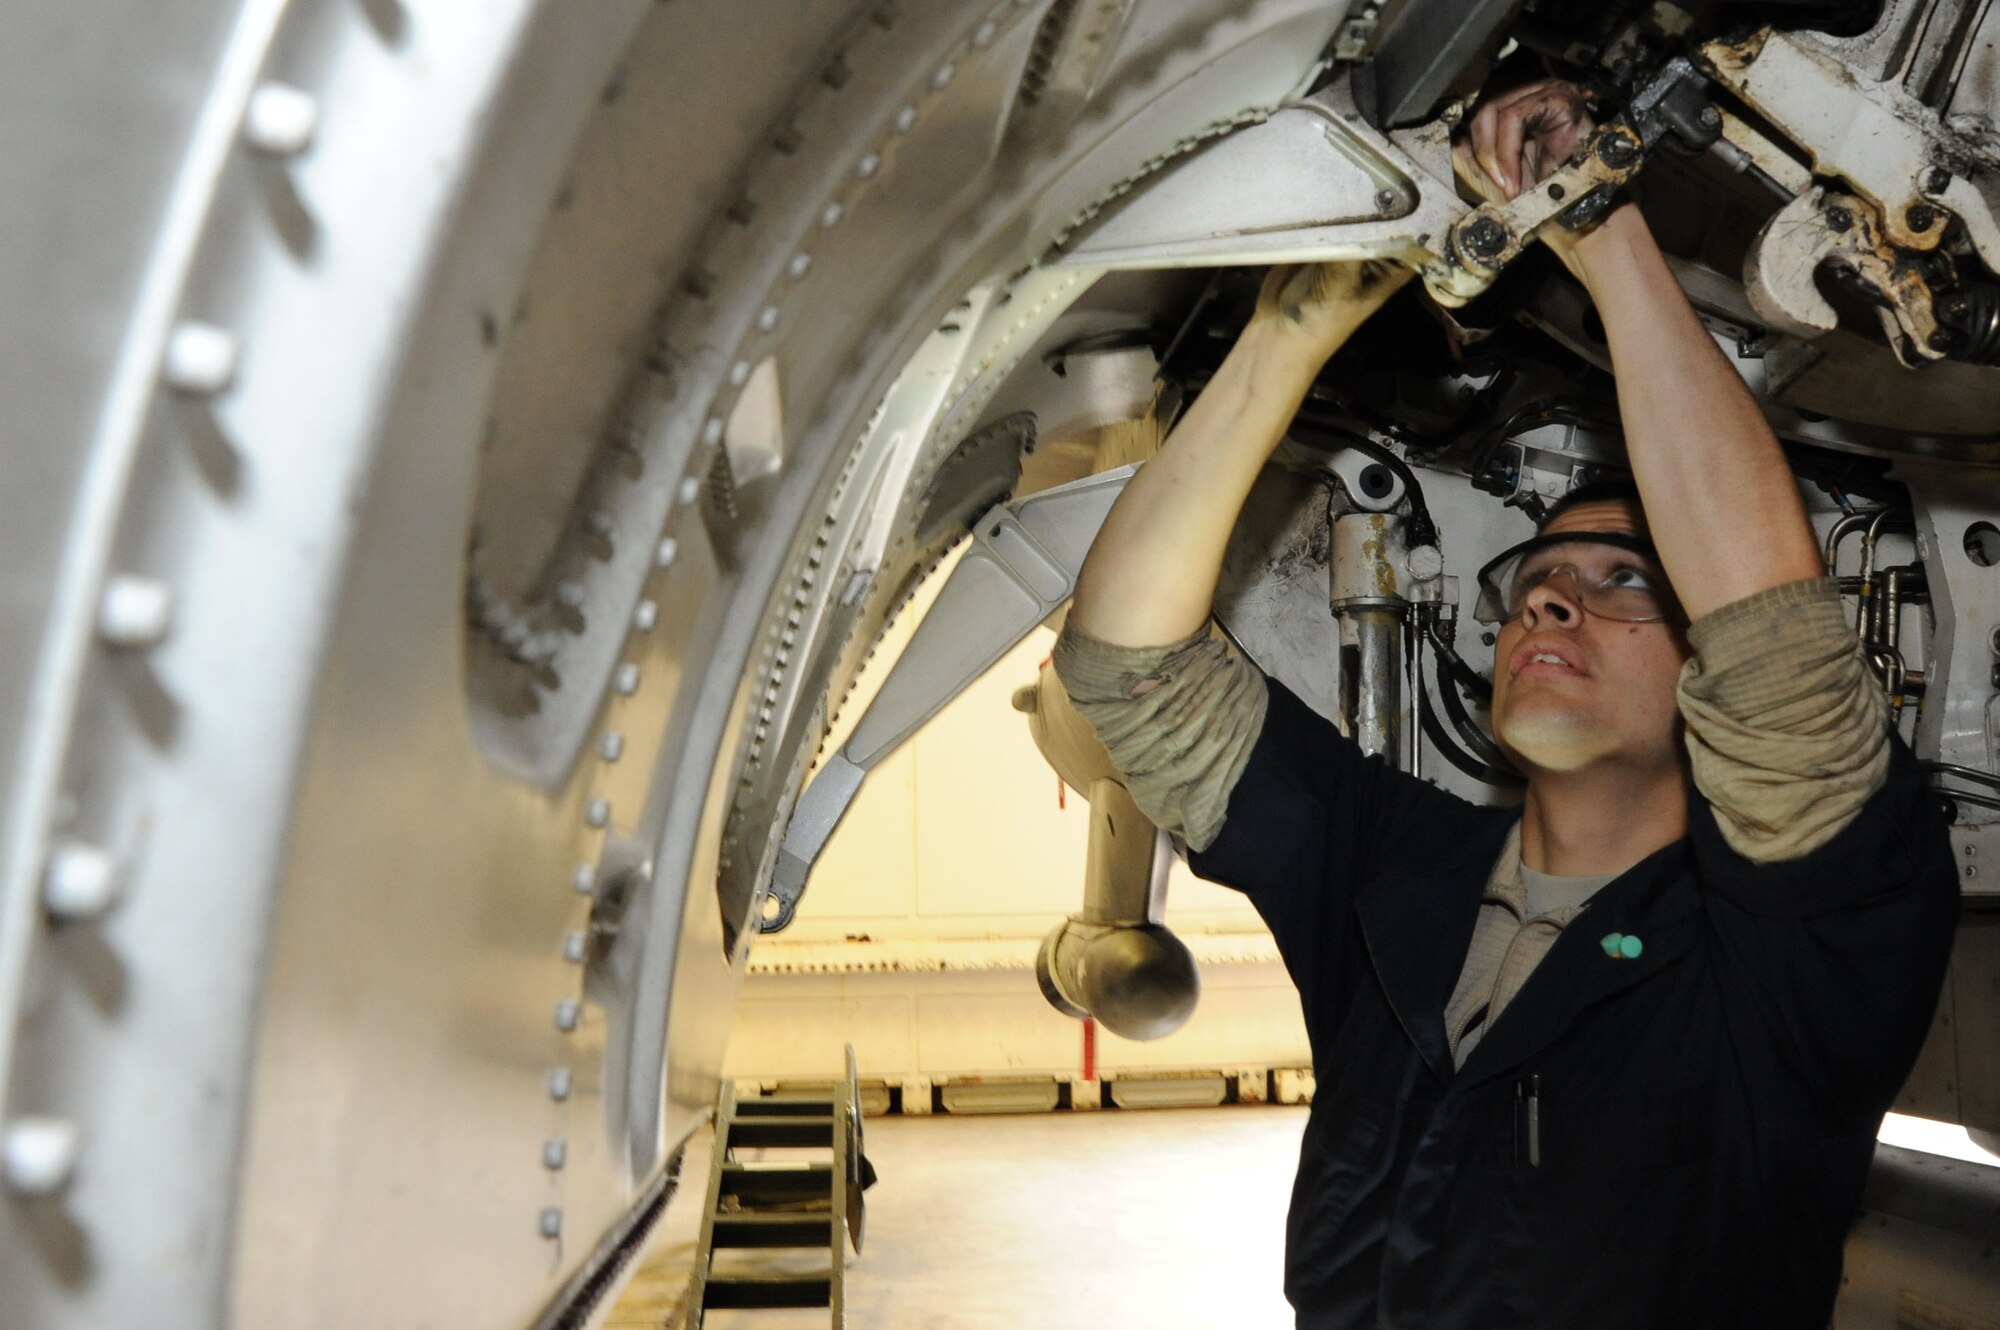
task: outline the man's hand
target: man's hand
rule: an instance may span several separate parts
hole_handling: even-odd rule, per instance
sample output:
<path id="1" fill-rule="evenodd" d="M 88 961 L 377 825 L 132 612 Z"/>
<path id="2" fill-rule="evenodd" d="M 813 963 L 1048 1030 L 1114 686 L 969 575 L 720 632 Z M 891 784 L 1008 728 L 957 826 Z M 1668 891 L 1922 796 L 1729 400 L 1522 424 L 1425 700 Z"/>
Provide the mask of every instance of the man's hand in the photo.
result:
<path id="1" fill-rule="evenodd" d="M 1568 160 L 1578 146 L 1595 128 L 1584 94 L 1575 85 L 1558 79 L 1544 79 L 1503 92 L 1482 104 L 1469 123 L 1467 136 L 1454 144 L 1454 164 L 1459 176 L 1483 202 L 1505 202 L 1541 181 Z"/>
<path id="2" fill-rule="evenodd" d="M 1273 267 L 1260 290 L 1252 323 L 1277 341 L 1298 348 L 1315 372 L 1375 310 L 1412 276 L 1412 270 L 1382 261 L 1347 261 Z"/>

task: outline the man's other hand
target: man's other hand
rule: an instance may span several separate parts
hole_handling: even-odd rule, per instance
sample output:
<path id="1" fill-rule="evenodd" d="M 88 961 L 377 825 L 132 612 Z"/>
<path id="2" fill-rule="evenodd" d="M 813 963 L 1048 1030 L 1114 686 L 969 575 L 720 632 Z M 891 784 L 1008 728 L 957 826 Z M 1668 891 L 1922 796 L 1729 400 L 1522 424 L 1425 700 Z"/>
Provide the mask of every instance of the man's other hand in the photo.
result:
<path id="1" fill-rule="evenodd" d="M 1258 298 L 1253 322 L 1284 343 L 1296 346 L 1316 367 L 1330 357 L 1363 321 L 1386 301 L 1412 274 L 1411 270 L 1385 261 L 1347 261 L 1275 266 L 1266 277 Z"/>

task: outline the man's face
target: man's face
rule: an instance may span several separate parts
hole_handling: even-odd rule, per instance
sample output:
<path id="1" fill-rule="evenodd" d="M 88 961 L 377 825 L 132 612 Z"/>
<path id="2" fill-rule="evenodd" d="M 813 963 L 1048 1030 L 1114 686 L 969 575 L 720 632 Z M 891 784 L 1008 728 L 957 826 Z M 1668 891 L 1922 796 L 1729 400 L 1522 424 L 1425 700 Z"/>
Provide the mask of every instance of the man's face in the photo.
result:
<path id="1" fill-rule="evenodd" d="M 1571 772 L 1608 759 L 1650 767 L 1681 761 L 1676 686 L 1680 669 L 1691 654 L 1681 625 L 1673 622 L 1626 623 L 1584 612 L 1568 579 L 1554 576 L 1534 588 L 1521 603 L 1521 612 L 1502 626 L 1495 645 L 1493 720 L 1498 743 L 1525 772 Z M 1544 532 L 1609 532 L 1647 536 L 1643 518 L 1636 506 L 1619 499 L 1581 504 L 1560 514 Z"/>

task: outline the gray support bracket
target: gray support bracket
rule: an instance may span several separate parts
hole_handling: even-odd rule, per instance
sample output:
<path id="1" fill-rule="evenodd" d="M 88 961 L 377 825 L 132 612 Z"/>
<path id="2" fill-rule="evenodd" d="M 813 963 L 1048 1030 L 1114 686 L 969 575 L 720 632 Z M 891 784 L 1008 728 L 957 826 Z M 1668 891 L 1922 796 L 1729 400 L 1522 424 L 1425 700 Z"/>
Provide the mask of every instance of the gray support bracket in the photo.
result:
<path id="1" fill-rule="evenodd" d="M 769 893 L 778 910 L 762 917 L 761 932 L 777 932 L 789 924 L 813 866 L 859 792 L 866 775 L 1069 598 L 1082 562 L 1113 503 L 1137 467 L 1135 463 L 992 508 L 973 526 L 973 540 L 845 745 L 827 760 L 801 794 L 784 836 Z"/>

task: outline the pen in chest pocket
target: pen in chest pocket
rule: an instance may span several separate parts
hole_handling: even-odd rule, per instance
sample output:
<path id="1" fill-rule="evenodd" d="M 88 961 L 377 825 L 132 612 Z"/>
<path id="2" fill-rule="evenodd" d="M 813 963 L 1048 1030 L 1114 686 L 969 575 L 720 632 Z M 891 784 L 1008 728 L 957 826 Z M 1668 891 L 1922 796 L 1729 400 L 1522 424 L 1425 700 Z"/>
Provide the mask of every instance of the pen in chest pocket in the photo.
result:
<path id="1" fill-rule="evenodd" d="M 1535 1073 L 1523 1081 L 1517 1081 L 1515 1089 L 1517 1130 L 1516 1135 L 1517 1147 L 1516 1162 L 1519 1162 L 1518 1147 L 1521 1119 L 1525 1117 L 1527 1148 L 1527 1161 L 1530 1167 L 1540 1168 L 1541 1163 L 1540 1122 L 1541 1098 L 1541 1077 Z"/>

